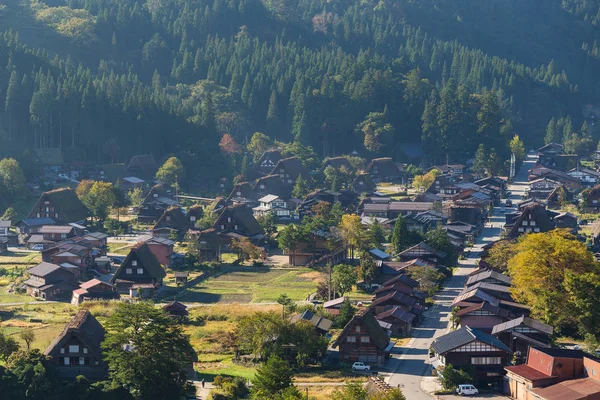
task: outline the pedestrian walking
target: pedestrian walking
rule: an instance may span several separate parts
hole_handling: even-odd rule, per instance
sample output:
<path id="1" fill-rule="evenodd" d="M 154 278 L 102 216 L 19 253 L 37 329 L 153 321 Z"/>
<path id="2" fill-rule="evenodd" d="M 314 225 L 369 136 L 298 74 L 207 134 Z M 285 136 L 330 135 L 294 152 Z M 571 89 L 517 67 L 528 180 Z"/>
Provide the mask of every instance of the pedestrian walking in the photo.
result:
<path id="1" fill-rule="evenodd" d="M 205 388 L 205 382 L 204 377 L 201 381 L 202 388 Z"/>

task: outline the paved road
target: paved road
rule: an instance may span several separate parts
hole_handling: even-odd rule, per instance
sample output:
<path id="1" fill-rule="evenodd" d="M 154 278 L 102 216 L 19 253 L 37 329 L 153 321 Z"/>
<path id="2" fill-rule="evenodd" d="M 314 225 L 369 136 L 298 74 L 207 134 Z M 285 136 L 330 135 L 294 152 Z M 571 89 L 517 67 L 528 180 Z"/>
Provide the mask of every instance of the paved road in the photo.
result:
<path id="1" fill-rule="evenodd" d="M 431 371 L 431 367 L 428 362 L 428 350 L 435 338 L 447 333 L 452 301 L 462 289 L 468 276 L 476 266 L 482 246 L 499 239 L 502 228 L 505 219 L 500 207 L 496 207 L 488 225 L 484 227 L 480 236 L 471 250 L 469 258 L 460 261 L 459 266 L 453 277 L 446 282 L 442 290 L 434 296 L 435 304 L 424 315 L 424 319 L 420 326 L 413 329 L 413 337 L 406 347 L 393 355 L 386 368 L 394 372 L 386 379 L 393 388 L 400 385 L 408 400 L 430 400 L 431 396 L 422 389 L 422 384 L 431 380 Z M 508 187 L 512 193 L 510 197 L 514 204 L 518 202 L 524 194 L 527 184 L 527 172 L 536 163 L 534 158 L 528 157 L 512 185 Z"/>

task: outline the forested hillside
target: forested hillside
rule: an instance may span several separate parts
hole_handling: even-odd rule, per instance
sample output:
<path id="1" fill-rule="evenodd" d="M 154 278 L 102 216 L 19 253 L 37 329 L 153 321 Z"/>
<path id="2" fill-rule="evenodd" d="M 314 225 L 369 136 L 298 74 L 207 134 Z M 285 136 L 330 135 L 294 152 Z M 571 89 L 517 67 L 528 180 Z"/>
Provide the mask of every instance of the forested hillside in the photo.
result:
<path id="1" fill-rule="evenodd" d="M 473 155 L 480 142 L 504 155 L 515 132 L 530 146 L 542 144 L 549 120 L 571 117 L 573 131 L 580 131 L 583 105 L 599 103 L 600 0 L 498 0 L 479 2 L 464 0 L 145 0 L 48 0 L 42 1 L 0 0 L 0 83 L 0 156 L 19 153 L 26 148 L 61 148 L 67 159 L 103 162 L 123 161 L 134 154 L 149 152 L 160 158 L 172 153 L 179 155 L 189 169 L 213 178 L 234 175 L 233 167 L 223 159 L 217 143 L 225 132 L 241 143 L 258 130 L 277 140 L 311 145 L 323 157 L 356 151 L 364 155 L 393 155 L 398 161 L 405 161 L 401 143 L 423 143 L 427 156 L 439 160 L 447 157 L 459 161 Z"/>

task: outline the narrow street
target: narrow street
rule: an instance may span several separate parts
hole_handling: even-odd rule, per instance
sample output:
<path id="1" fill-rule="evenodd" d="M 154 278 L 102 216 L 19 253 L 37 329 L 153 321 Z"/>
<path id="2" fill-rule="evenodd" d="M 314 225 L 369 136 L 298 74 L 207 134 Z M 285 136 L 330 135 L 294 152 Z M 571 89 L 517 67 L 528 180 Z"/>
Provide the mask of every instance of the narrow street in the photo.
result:
<path id="1" fill-rule="evenodd" d="M 469 274 L 475 269 L 480 256 L 482 245 L 499 240 L 505 216 L 500 207 L 496 207 L 490 219 L 491 224 L 483 228 L 480 236 L 470 251 L 469 258 L 459 261 L 459 267 L 451 278 L 445 282 L 444 287 L 434 296 L 435 304 L 429 310 L 425 312 L 423 321 L 418 327 L 414 328 L 412 338 L 406 347 L 398 350 L 398 354 L 393 354 L 387 365 L 387 370 L 393 371 L 386 381 L 393 387 L 401 387 L 407 399 L 412 400 L 428 400 L 432 398 L 430 394 L 423 390 L 423 386 L 432 387 L 431 381 L 436 380 L 432 376 L 428 353 L 430 346 L 434 339 L 445 334 L 448 330 L 449 320 L 452 302 L 462 289 Z M 521 200 L 527 188 L 527 171 L 535 165 L 535 158 L 528 156 L 515 179 L 514 183 L 509 186 L 510 196 L 514 207 Z"/>

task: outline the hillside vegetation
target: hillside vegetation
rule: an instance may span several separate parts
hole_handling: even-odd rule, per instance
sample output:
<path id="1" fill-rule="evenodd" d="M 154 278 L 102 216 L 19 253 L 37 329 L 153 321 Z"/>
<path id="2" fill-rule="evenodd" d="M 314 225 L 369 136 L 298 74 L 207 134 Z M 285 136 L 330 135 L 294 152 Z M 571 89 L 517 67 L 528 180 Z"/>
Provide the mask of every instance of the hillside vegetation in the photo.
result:
<path id="1" fill-rule="evenodd" d="M 472 156 L 480 142 L 506 156 L 509 141 L 516 132 L 528 146 L 542 144 L 549 119 L 571 117 L 574 132 L 579 132 L 584 105 L 598 103 L 600 84 L 598 80 L 600 0 L 515 0 L 475 2 L 464 0 L 262 0 L 106 0 L 34 1 L 4 0 L 0 12 L 0 29 L 7 29 L 0 38 L 0 156 L 19 154 L 25 148 L 62 148 L 67 159 L 106 162 L 124 160 L 136 153 L 153 153 L 159 158 L 174 153 L 202 179 L 213 180 L 236 174 L 240 168 L 223 157 L 217 144 L 224 133 L 230 133 L 237 142 L 246 142 L 252 133 L 260 130 L 276 140 L 311 145 L 323 157 L 357 151 L 365 156 L 392 155 L 399 161 L 406 161 L 401 144 L 422 142 L 428 156 L 439 161 L 447 157 L 459 161 Z"/>

